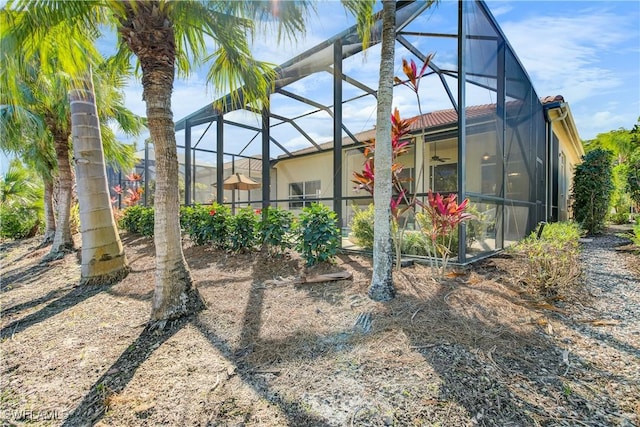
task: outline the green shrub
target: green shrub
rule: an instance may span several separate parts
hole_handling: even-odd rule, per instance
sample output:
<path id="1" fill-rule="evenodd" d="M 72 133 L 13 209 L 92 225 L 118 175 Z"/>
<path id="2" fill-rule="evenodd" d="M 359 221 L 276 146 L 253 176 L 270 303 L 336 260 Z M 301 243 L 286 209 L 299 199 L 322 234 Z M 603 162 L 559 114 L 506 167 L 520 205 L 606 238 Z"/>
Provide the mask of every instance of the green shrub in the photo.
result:
<path id="1" fill-rule="evenodd" d="M 315 203 L 310 206 L 304 207 L 300 215 L 297 225 L 298 238 L 296 248 L 305 260 L 307 265 L 309 266 L 322 262 L 331 260 L 337 253 L 340 246 L 341 238 L 341 233 L 339 228 L 336 214 L 323 204 Z"/>
<path id="2" fill-rule="evenodd" d="M 34 170 L 27 167 L 17 158 L 10 162 L 8 170 L 0 178 L 0 237 L 5 238 L 20 239 L 34 236 L 41 231 L 44 221 L 43 191 L 42 182 Z"/>
<path id="3" fill-rule="evenodd" d="M 636 148 L 634 152 L 631 155 L 628 163 L 625 187 L 628 193 L 631 200 L 632 200 L 636 207 L 640 207 L 640 148 Z"/>
<path id="4" fill-rule="evenodd" d="M 292 238 L 293 214 L 289 211 L 284 210 L 277 207 L 267 207 L 263 215 L 258 227 L 262 243 L 270 254 L 282 254 L 288 249 L 292 247 Z"/>
<path id="5" fill-rule="evenodd" d="M 425 256 L 429 255 L 428 249 L 430 244 L 429 240 L 423 233 L 419 232 L 412 231 L 408 231 L 403 234 L 402 249 L 401 248 L 402 254 L 409 255 Z"/>
<path id="6" fill-rule="evenodd" d="M 12 204 L 0 205 L 0 238 L 21 239 L 35 236 L 41 231 L 42 223 L 39 217 L 39 210 L 28 207 Z"/>
<path id="7" fill-rule="evenodd" d="M 608 219 L 611 223 L 620 225 L 623 224 L 628 224 L 630 215 L 628 211 L 622 211 L 618 212 L 608 214 Z"/>
<path id="8" fill-rule="evenodd" d="M 451 235 L 443 236 L 438 236 L 436 240 L 439 245 L 450 248 L 452 256 L 457 256 L 458 252 L 458 230 L 459 229 L 455 228 Z M 427 213 L 423 212 L 418 212 L 415 216 L 417 223 L 422 230 L 430 230 L 432 226 L 431 221 Z M 425 242 L 429 241 L 426 234 L 422 233 L 425 237 Z M 425 251 L 427 250 L 428 246 L 425 246 Z M 450 247 L 449 245 L 449 241 L 451 241 Z M 433 249 L 431 255 L 433 255 Z M 429 255 L 428 253 L 425 255 Z"/>
<path id="9" fill-rule="evenodd" d="M 366 209 L 361 209 L 356 205 L 353 206 L 354 215 L 350 225 L 352 235 L 356 244 L 364 249 L 370 250 L 373 248 L 374 236 L 374 229 L 373 225 L 374 221 L 374 205 L 370 204 Z"/>
<path id="10" fill-rule="evenodd" d="M 205 205 L 183 206 L 180 211 L 180 219 L 181 227 L 196 245 L 203 245 L 209 243 L 219 248 L 226 248 L 228 244 L 229 224 L 231 215 L 229 207 L 216 203 L 209 206 Z"/>
<path id="11" fill-rule="evenodd" d="M 640 216 L 637 216 L 634 223 L 632 231 L 632 240 L 634 244 L 640 246 Z"/>
<path id="12" fill-rule="evenodd" d="M 563 221 L 565 222 L 550 223 L 545 225 L 541 237 L 543 240 L 556 242 L 559 245 L 569 244 L 578 248 L 578 241 L 584 233 L 580 226 L 576 222 L 570 221 Z M 533 231 L 528 237 L 527 239 L 537 239 L 537 231 Z"/>
<path id="13" fill-rule="evenodd" d="M 581 273 L 579 259 L 579 241 L 582 231 L 576 222 L 562 222 L 558 223 L 547 224 L 544 228 L 540 239 L 537 238 L 537 233 L 533 232 L 525 239 L 514 246 L 513 251 L 527 258 L 526 269 L 521 273 L 520 282 L 528 292 L 536 296 L 549 297 L 561 296 L 577 287 Z"/>
<path id="14" fill-rule="evenodd" d="M 145 236 L 154 236 L 154 211 L 152 207 L 147 207 L 139 205 L 134 205 L 124 209 L 120 221 L 119 226 L 129 232 L 134 233 L 141 234 Z"/>
<path id="15" fill-rule="evenodd" d="M 609 205 L 613 187 L 611 159 L 612 155 L 610 151 L 595 149 L 582 157 L 583 162 L 576 167 L 573 180 L 572 200 L 575 218 L 585 230 L 592 234 L 596 234 L 602 232 Z"/>
<path id="16" fill-rule="evenodd" d="M 229 247 L 232 251 L 236 252 L 253 251 L 258 244 L 258 217 L 252 208 L 246 207 L 241 209 L 233 216 L 229 217 L 229 234 L 228 238 L 229 242 Z"/>

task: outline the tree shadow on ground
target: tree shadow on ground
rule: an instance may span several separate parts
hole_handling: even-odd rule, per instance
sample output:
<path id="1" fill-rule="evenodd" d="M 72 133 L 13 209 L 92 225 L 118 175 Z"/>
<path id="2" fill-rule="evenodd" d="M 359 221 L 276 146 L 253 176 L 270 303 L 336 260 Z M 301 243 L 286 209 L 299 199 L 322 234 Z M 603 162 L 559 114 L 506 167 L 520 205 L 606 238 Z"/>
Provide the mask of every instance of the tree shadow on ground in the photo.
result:
<path id="1" fill-rule="evenodd" d="M 451 419 L 452 425 L 473 423 L 477 425 L 531 425 L 555 423 L 598 425 L 610 422 L 595 411 L 587 395 L 575 390 L 567 397 L 565 380 L 579 379 L 580 373 L 573 373 L 575 368 L 589 364 L 572 354 L 573 369 L 563 365 L 563 348 L 551 338 L 536 332 L 534 328 L 524 331 L 500 321 L 500 313 L 487 304 L 474 304 L 474 300 L 492 297 L 512 301 L 512 296 L 490 287 L 479 289 L 458 284 L 438 285 L 431 295 L 420 297 L 404 290 L 396 299 L 373 313 L 373 327 L 371 333 L 363 335 L 350 328 L 322 335 L 300 327 L 284 337 L 263 337 L 261 331 L 266 314 L 265 297 L 274 290 L 256 282 L 250 287 L 237 342 L 218 331 L 217 314 L 214 309 L 201 312 L 198 316 L 173 322 L 162 331 L 144 330 L 133 345 L 129 347 L 94 385 L 66 421 L 65 427 L 88 422 L 93 425 L 104 416 L 109 396 L 121 392 L 132 379 L 136 371 L 155 350 L 189 322 L 228 360 L 236 366 L 239 378 L 266 400 L 281 409 L 289 426 L 333 426 L 333 421 L 310 411 L 306 396 L 280 392 L 257 372 L 261 370 L 279 368 L 283 362 L 300 362 L 310 364 L 323 358 L 346 355 L 360 344 L 371 345 L 394 333 L 407 337 L 409 347 L 417 352 L 439 379 L 437 390 L 418 390 L 417 401 L 446 402 L 446 405 L 426 403 L 412 413 L 404 412 L 400 405 L 394 410 L 392 422 L 398 425 L 411 425 L 447 417 L 452 405 L 461 407 L 466 414 Z M 377 399 L 386 398 L 371 387 L 365 411 L 355 410 L 351 418 L 351 425 L 373 421 L 374 425 L 387 424 Z M 379 373 L 382 383 L 395 384 L 394 370 L 385 373 L 385 366 L 366 360 L 355 361 L 357 380 L 365 384 Z M 605 392 L 598 397 L 598 403 L 616 409 Z M 402 403 L 399 391 L 387 399 L 390 405 Z M 322 380 L 333 381 L 333 372 L 325 372 Z M 327 406 L 339 403 L 327 395 Z M 553 402 L 556 412 L 549 412 L 549 402 Z M 384 356 L 395 363 L 392 352 Z M 208 284 L 218 286 L 221 282 L 217 280 Z"/>
<path id="2" fill-rule="evenodd" d="M 36 265 L 30 265 L 27 267 L 19 267 L 4 274 L 0 283 L 0 292 L 5 292 L 12 289 L 18 288 L 30 283 L 38 282 L 43 274 L 45 274 L 51 267 L 46 263 L 41 263 Z"/>
<path id="3" fill-rule="evenodd" d="M 26 302 L 14 305 L 3 309 L 1 314 L 4 316 L 15 314 L 42 304 L 47 302 L 51 300 L 57 299 L 61 296 L 66 292 L 70 291 L 76 285 L 67 286 L 50 291 L 45 295 Z"/>
<path id="4" fill-rule="evenodd" d="M 267 289 L 253 287 L 246 306 L 238 347 L 233 348 L 210 327 L 198 321 L 196 325 L 215 347 L 239 367 L 243 380 L 267 397 L 273 395 L 264 381 L 252 374 L 253 370 L 276 368 L 279 363 L 290 361 L 304 361 L 309 364 L 318 359 L 341 353 L 348 353 L 358 341 L 376 340 L 376 335 L 393 329 L 406 335 L 412 348 L 416 349 L 440 379 L 441 383 L 436 399 L 463 407 L 471 421 L 478 425 L 532 425 L 560 420 L 573 420 L 577 422 L 608 423 L 590 402 L 590 397 L 574 389 L 568 397 L 565 382 L 572 379 L 568 367 L 563 364 L 563 349 L 554 340 L 532 329 L 526 332 L 501 322 L 490 306 L 473 304 L 471 293 L 477 293 L 477 298 L 482 298 L 483 291 L 465 289 L 465 299 L 455 308 L 450 304 L 459 288 L 454 286 L 439 286 L 438 291 L 427 299 L 420 299 L 404 292 L 387 305 L 388 312 L 374 313 L 373 318 L 374 327 L 371 334 L 363 337 L 350 329 L 326 335 L 315 335 L 304 330 L 298 330 L 284 338 L 272 339 L 259 336 L 264 314 L 263 303 Z M 416 423 L 416 416 L 427 423 L 439 409 L 430 407 L 408 417 L 397 411 L 395 421 L 402 425 Z M 308 425 L 327 425 L 329 421 L 305 411 L 303 420 L 299 419 L 300 413 L 294 411 L 290 415 L 290 420 Z M 598 397 L 599 402 L 614 409 L 608 395 L 604 393 Z M 587 366 L 586 362 L 572 354 L 572 366 Z M 376 412 L 375 404 L 371 403 L 367 417 Z M 494 289 L 487 289 L 486 296 L 500 294 Z M 549 404 L 557 411 L 549 413 Z M 385 422 L 379 413 L 379 422 Z M 414 325 L 423 322 L 422 328 Z M 352 421 L 359 418 L 354 414 Z M 504 299 L 512 298 L 505 294 Z"/>
<path id="5" fill-rule="evenodd" d="M 88 286 L 76 285 L 68 292 L 39 310 L 22 318 L 13 321 L 0 330 L 0 338 L 10 338 L 31 326 L 44 321 L 94 296 L 111 288 L 112 285 L 106 286 Z"/>
<path id="6" fill-rule="evenodd" d="M 109 398 L 121 392 L 131 380 L 140 366 L 149 358 L 154 351 L 191 321 L 190 317 L 183 318 L 168 322 L 163 329 L 152 329 L 149 325 L 142 331 L 135 342 L 131 344 L 94 384 L 80 403 L 66 419 L 62 426 L 73 427 L 80 425 L 94 425 L 103 417 L 109 405 Z"/>

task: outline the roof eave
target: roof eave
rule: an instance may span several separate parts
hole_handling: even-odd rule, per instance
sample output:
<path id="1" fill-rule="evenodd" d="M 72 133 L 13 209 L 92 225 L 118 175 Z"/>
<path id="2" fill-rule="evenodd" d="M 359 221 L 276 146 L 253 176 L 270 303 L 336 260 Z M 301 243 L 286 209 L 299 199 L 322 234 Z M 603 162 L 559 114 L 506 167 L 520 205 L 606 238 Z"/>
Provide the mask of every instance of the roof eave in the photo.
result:
<path id="1" fill-rule="evenodd" d="M 546 116 L 548 120 L 552 125 L 553 129 L 556 134 L 563 134 L 577 158 L 580 159 L 585 153 L 571 110 L 568 103 L 558 101 L 544 104 L 544 107 L 547 112 Z"/>

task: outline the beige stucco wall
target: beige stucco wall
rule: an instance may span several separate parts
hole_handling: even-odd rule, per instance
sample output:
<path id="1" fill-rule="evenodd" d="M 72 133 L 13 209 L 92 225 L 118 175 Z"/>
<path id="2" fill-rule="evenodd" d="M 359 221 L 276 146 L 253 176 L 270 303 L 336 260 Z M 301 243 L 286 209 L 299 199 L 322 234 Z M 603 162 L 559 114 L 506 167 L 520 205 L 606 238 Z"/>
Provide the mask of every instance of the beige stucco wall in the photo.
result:
<path id="1" fill-rule="evenodd" d="M 321 192 L 320 197 L 333 197 L 333 155 L 331 151 L 317 154 L 279 161 L 275 166 L 277 172 L 276 193 L 276 199 L 287 199 L 289 196 L 289 183 L 304 182 L 317 180 L 321 180 Z M 278 205 L 283 208 L 288 209 L 288 203 L 279 203 Z M 322 202 L 332 207 L 332 202 L 324 201 Z M 291 210 L 295 214 L 299 213 L 299 210 Z"/>

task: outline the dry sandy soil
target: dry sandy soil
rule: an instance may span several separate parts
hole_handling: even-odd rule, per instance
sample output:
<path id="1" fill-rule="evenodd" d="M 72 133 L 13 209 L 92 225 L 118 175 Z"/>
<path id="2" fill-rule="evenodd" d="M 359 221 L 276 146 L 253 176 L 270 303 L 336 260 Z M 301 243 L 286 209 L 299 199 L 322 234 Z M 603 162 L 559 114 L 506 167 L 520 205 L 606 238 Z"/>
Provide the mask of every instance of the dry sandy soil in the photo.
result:
<path id="1" fill-rule="evenodd" d="M 640 308 L 640 293 L 628 288 L 621 304 L 630 309 L 620 310 L 589 282 L 571 299 L 551 303 L 531 299 L 518 285 L 518 275 L 527 261 L 508 253 L 476 264 L 439 283 L 432 279 L 428 266 L 413 265 L 393 274 L 399 296 L 388 304 L 370 302 L 365 295 L 371 274 L 371 259 L 360 255 L 341 254 L 334 264 L 305 269 L 297 254 L 274 260 L 259 253 L 233 255 L 185 242 L 185 255 L 198 288 L 209 307 L 197 315 L 168 324 L 163 331 L 147 329 L 154 278 L 154 247 L 151 239 L 122 234 L 132 272 L 118 284 L 104 287 L 78 287 L 79 267 L 76 254 L 44 265 L 39 262 L 48 249 L 38 249 L 38 240 L 1 243 L 1 347 L 0 418 L 2 425 L 199 426 L 510 426 L 561 425 L 580 426 L 635 426 L 640 420 L 640 326 L 631 316 Z M 346 270 L 354 274 L 351 280 L 310 284 L 272 281 Z M 614 254 L 625 266 L 626 280 L 638 281 L 638 254 L 617 250 Z M 354 325 L 363 315 L 370 315 L 370 330 Z"/>

